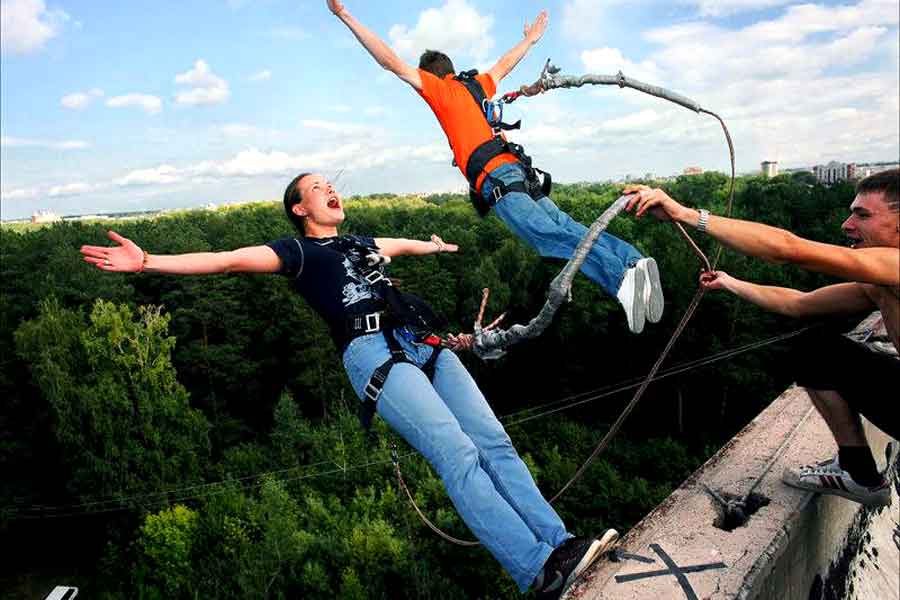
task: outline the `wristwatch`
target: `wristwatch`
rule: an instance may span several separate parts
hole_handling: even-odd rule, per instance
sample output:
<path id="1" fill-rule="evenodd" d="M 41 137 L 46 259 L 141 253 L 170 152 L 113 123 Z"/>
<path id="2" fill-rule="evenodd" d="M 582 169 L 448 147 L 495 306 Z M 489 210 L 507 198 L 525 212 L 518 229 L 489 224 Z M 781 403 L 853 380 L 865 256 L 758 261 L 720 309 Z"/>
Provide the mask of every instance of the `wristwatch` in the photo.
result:
<path id="1" fill-rule="evenodd" d="M 707 233 L 708 222 L 710 214 L 708 210 L 700 209 L 699 212 L 699 217 L 697 225 L 697 230 L 703 233 Z"/>

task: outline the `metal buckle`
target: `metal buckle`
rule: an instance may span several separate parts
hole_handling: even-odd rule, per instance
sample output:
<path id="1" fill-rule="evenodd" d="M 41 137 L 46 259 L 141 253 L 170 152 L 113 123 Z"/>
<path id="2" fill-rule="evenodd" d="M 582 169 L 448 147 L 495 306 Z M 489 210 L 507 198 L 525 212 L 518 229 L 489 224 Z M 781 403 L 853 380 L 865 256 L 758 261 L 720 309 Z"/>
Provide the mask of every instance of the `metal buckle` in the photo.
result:
<path id="1" fill-rule="evenodd" d="M 371 285 L 377 283 L 385 278 L 383 274 L 379 271 L 375 270 L 364 276 L 364 279 Z"/>
<path id="2" fill-rule="evenodd" d="M 364 394 L 368 400 L 372 402 L 376 402 L 381 390 L 377 386 L 372 385 L 371 381 L 365 386 Z"/>
<path id="3" fill-rule="evenodd" d="M 381 313 L 377 312 L 375 313 L 365 314 L 365 333 L 372 333 L 376 332 L 380 330 L 380 319 Z"/>
<path id="4" fill-rule="evenodd" d="M 494 199 L 495 204 L 500 201 L 503 196 L 503 193 L 500 185 L 495 185 L 492 189 L 491 193 Z"/>

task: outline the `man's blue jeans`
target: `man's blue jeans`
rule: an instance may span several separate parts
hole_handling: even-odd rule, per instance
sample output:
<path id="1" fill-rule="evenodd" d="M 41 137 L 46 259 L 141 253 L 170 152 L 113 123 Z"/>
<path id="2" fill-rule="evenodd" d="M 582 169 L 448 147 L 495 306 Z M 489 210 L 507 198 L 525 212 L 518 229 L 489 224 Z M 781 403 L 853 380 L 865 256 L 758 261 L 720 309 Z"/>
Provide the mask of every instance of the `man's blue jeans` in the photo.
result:
<path id="1" fill-rule="evenodd" d="M 553 549 L 570 537 L 557 513 L 543 497 L 525 465 L 473 379 L 454 353 L 445 349 L 437 359 L 433 384 L 416 365 L 400 363 L 394 365 L 377 400 L 377 413 L 400 435 L 426 458 L 440 477 L 451 500 L 467 526 L 512 577 L 523 593 L 530 587 Z M 344 352 L 343 361 L 354 390 L 362 399 L 365 386 L 375 369 L 390 357 L 383 333 L 376 333 L 354 339 Z M 430 346 L 408 342 L 399 332 L 396 336 L 410 361 L 422 366 L 434 350 Z"/>
<path id="2" fill-rule="evenodd" d="M 571 218 L 568 214 L 562 211 L 548 198 L 543 196 L 535 202 L 527 193 L 511 192 L 503 196 L 494 207 L 496 214 L 514 233 L 542 256 L 569 260 L 578 244 L 587 232 L 587 227 Z M 586 276 L 603 287 L 614 298 L 618 291 L 626 270 L 643 257 L 632 245 L 604 231 L 598 238 L 580 269 Z M 490 172 L 490 176 L 508 184 L 525 181 L 526 175 L 523 167 L 517 163 L 504 164 Z M 490 198 L 494 185 L 486 177 L 482 185 L 482 193 L 486 199 Z"/>

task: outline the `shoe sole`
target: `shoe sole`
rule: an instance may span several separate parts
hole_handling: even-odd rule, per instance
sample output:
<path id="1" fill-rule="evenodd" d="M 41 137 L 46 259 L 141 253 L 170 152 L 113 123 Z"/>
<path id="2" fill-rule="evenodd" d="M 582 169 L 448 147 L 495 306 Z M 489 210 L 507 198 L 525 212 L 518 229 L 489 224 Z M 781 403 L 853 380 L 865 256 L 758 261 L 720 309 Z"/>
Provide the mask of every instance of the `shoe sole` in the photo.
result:
<path id="1" fill-rule="evenodd" d="M 629 328 L 632 333 L 638 334 L 642 332 L 644 328 L 646 315 L 646 304 L 644 298 L 644 287 L 646 277 L 642 276 L 642 269 L 638 269 L 638 273 L 635 273 L 634 282 L 634 291 L 631 306 L 631 318 L 629 321 Z"/>
<path id="2" fill-rule="evenodd" d="M 647 305 L 647 320 L 652 323 L 657 323 L 661 320 L 664 310 L 664 298 L 660 279 L 658 266 L 655 260 L 651 257 L 646 259 L 644 264 L 646 275 L 650 285 L 650 290 L 649 301 Z"/>
<path id="3" fill-rule="evenodd" d="M 589 567 L 594 563 L 606 552 L 610 550 L 619 537 L 618 531 L 608 528 L 601 538 L 593 541 L 585 554 L 570 574 L 563 586 L 560 596 L 561 599 L 568 590 Z"/>
<path id="4" fill-rule="evenodd" d="M 858 503 L 868 507 L 879 507 L 891 505 L 891 501 L 889 493 L 886 497 L 872 496 L 874 497 L 863 497 L 857 494 L 839 489 L 822 487 L 814 484 L 806 484 L 797 478 L 791 475 L 785 474 L 782 478 L 783 483 L 794 488 L 816 493 L 839 496 Z"/>

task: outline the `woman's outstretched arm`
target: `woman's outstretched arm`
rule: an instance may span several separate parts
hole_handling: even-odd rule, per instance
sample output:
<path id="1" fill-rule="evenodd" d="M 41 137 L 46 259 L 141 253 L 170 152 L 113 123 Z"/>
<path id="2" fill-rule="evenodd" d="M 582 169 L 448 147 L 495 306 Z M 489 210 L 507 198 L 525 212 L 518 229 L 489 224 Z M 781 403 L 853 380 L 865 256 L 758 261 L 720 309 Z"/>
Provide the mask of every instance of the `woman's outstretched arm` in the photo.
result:
<path id="1" fill-rule="evenodd" d="M 424 241 L 399 238 L 375 238 L 375 242 L 381 254 L 390 257 L 410 255 L 425 255 L 443 252 L 458 252 L 458 245 L 446 243 L 438 236 L 434 233 L 429 241 Z"/>
<path id="2" fill-rule="evenodd" d="M 209 274 L 236 272 L 275 273 L 281 269 L 281 261 L 277 254 L 268 246 L 245 247 L 230 251 L 193 253 L 173 255 L 149 254 L 132 241 L 112 231 L 108 231 L 108 237 L 117 244 L 113 246 L 101 246 L 83 245 L 80 250 L 86 262 L 93 264 L 101 270 L 113 272 L 155 272 L 180 275 Z"/>

